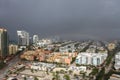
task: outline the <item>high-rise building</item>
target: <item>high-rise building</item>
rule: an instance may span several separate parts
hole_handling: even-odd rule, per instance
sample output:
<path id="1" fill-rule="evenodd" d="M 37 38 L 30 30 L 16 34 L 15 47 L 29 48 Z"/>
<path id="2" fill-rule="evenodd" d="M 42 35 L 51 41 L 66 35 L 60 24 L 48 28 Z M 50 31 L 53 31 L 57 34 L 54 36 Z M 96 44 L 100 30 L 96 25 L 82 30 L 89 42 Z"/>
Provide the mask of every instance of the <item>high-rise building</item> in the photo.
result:
<path id="1" fill-rule="evenodd" d="M 8 37 L 7 30 L 3 28 L 0 28 L 0 59 L 6 57 L 8 54 Z"/>
<path id="2" fill-rule="evenodd" d="M 33 35 L 33 43 L 37 43 L 39 40 L 39 39 L 38 35 Z"/>
<path id="3" fill-rule="evenodd" d="M 28 46 L 29 44 L 29 33 L 25 31 L 21 30 L 18 30 L 17 32 L 18 38 L 18 45 L 21 46 Z"/>

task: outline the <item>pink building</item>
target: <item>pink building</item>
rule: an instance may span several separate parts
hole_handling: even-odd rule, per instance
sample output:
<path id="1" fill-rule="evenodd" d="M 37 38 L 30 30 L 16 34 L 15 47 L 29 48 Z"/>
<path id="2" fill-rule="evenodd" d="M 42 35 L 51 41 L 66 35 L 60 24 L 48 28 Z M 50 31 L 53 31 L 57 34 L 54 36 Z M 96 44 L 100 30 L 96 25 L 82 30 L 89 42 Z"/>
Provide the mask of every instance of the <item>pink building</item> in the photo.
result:
<path id="1" fill-rule="evenodd" d="M 41 54 L 39 57 L 39 61 L 45 61 L 45 54 Z"/>
<path id="2" fill-rule="evenodd" d="M 69 58 L 64 58 L 64 60 L 66 64 L 70 65 L 71 61 L 71 59 Z"/>

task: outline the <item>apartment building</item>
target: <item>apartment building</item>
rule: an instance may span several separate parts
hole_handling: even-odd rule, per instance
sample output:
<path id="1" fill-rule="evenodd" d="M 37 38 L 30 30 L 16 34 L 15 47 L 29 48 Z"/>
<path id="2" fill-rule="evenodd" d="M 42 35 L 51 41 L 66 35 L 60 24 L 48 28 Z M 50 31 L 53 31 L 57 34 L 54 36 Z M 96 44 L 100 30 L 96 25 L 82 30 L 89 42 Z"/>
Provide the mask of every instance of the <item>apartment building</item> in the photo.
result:
<path id="1" fill-rule="evenodd" d="M 102 64 L 105 59 L 106 59 L 107 55 L 107 53 L 91 53 L 81 52 L 83 53 L 79 53 L 76 59 L 76 64 L 78 64 L 83 65 L 81 64 L 86 65 L 92 65 L 96 66 Z"/>

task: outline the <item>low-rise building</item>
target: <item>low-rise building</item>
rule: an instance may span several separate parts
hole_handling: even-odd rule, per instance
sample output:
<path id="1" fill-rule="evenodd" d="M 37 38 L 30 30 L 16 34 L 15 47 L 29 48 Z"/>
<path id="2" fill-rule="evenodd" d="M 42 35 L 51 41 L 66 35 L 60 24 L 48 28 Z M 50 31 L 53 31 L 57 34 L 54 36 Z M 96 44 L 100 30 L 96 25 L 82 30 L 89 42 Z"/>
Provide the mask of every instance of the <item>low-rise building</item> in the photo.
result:
<path id="1" fill-rule="evenodd" d="M 49 70 L 49 71 L 55 68 L 57 66 L 53 64 L 44 63 L 40 62 L 36 63 L 32 63 L 30 66 L 30 69 L 38 70 L 45 71 Z"/>
<path id="2" fill-rule="evenodd" d="M 115 69 L 120 69 L 120 52 L 118 52 L 115 56 L 115 67 L 114 65 Z"/>
<path id="3" fill-rule="evenodd" d="M 105 59 L 106 59 L 107 55 L 107 53 L 88 53 L 82 52 L 84 53 L 79 53 L 76 59 L 76 64 L 83 65 L 81 64 L 86 65 L 92 65 L 96 66 L 102 64 Z"/>
<path id="4" fill-rule="evenodd" d="M 120 80 L 120 75 L 116 74 L 113 74 L 111 75 L 109 80 Z"/>
<path id="5" fill-rule="evenodd" d="M 61 52 L 63 53 L 59 52 L 55 52 L 53 53 L 52 54 L 52 55 L 48 57 L 47 62 L 54 62 L 66 64 L 70 65 L 71 61 L 72 63 L 72 58 L 73 58 L 77 56 L 77 52 L 72 53 L 66 52 Z"/>
<path id="6" fill-rule="evenodd" d="M 34 51 L 33 50 L 31 51 L 27 51 L 23 53 L 20 57 L 22 59 L 30 60 L 31 61 L 36 60 L 41 61 L 45 61 L 45 57 L 53 52 L 48 50 L 47 51 L 43 49 L 38 49 Z"/>
<path id="7" fill-rule="evenodd" d="M 41 39 L 43 40 L 39 40 L 37 44 L 39 47 L 43 47 L 48 45 L 52 43 L 52 40 L 50 39 Z"/>
<path id="8" fill-rule="evenodd" d="M 74 71 L 78 71 L 78 72 L 82 71 L 86 72 L 87 68 L 86 66 L 82 66 L 78 67 L 74 66 L 70 66 L 68 69 L 69 72 L 69 70 Z"/>
<path id="9" fill-rule="evenodd" d="M 64 45 L 62 45 L 59 49 L 60 52 L 75 52 L 76 51 L 76 47 L 74 46 L 78 43 L 73 42 L 72 43 Z"/>

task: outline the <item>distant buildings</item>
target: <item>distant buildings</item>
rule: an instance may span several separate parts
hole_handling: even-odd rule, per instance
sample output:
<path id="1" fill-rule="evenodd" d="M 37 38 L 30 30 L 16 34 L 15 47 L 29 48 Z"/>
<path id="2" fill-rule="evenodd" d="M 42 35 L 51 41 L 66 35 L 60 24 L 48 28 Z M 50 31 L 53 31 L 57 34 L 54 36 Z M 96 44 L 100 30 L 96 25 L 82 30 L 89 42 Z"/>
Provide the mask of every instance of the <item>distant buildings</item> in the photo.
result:
<path id="1" fill-rule="evenodd" d="M 33 35 L 33 42 L 34 44 L 38 43 L 39 39 L 38 35 Z"/>
<path id="2" fill-rule="evenodd" d="M 120 69 L 120 52 L 118 52 L 115 56 L 115 69 Z"/>
<path id="3" fill-rule="evenodd" d="M 60 41 L 60 37 L 58 36 L 56 36 L 51 39 L 53 43 L 56 43 Z"/>
<path id="4" fill-rule="evenodd" d="M 71 43 L 65 44 L 62 45 L 59 49 L 60 52 L 71 52 L 69 53 L 73 52 L 72 53 L 76 51 L 76 49 L 75 44 L 77 43 L 72 42 Z"/>
<path id="5" fill-rule="evenodd" d="M 21 46 L 28 46 L 29 44 L 29 33 L 25 31 L 21 30 L 22 31 L 18 30 L 17 32 L 18 38 L 18 45 Z"/>
<path id="6" fill-rule="evenodd" d="M 44 47 L 52 43 L 52 40 L 50 39 L 41 39 L 43 40 L 38 40 L 40 41 L 36 44 L 40 47 Z"/>
<path id="7" fill-rule="evenodd" d="M 83 65 L 92 65 L 96 66 L 102 64 L 106 58 L 107 57 L 107 53 L 88 53 L 82 52 L 84 53 L 79 53 L 76 59 L 76 64 Z"/>
<path id="8" fill-rule="evenodd" d="M 9 55 L 16 54 L 16 53 L 18 50 L 18 45 L 14 45 L 13 44 L 9 45 Z"/>
<path id="9" fill-rule="evenodd" d="M 3 58 L 7 56 L 8 54 L 8 37 L 7 30 L 3 28 L 0 28 L 0 58 Z"/>

